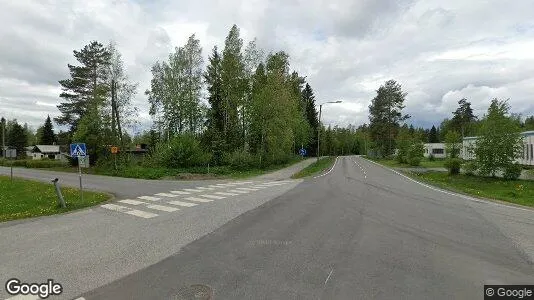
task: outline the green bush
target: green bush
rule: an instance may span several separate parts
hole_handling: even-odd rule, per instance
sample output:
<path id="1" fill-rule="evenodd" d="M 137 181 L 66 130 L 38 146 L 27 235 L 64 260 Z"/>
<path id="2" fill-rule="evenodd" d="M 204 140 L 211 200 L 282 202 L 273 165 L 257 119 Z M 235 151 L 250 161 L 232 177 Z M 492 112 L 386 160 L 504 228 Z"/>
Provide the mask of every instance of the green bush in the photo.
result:
<path id="1" fill-rule="evenodd" d="M 435 161 L 435 156 L 432 154 L 430 154 L 428 158 L 429 161 Z"/>
<path id="2" fill-rule="evenodd" d="M 424 151 L 424 144 L 419 141 L 414 141 L 413 143 L 408 150 L 407 159 L 408 164 L 412 166 L 419 166 L 422 160 Z"/>
<path id="3" fill-rule="evenodd" d="M 422 160 L 422 157 L 409 157 L 408 160 L 408 164 L 411 166 L 419 166 Z"/>
<path id="4" fill-rule="evenodd" d="M 478 168 L 475 162 L 474 161 L 471 161 L 464 163 L 463 167 L 462 167 L 466 175 L 473 176 L 477 170 Z"/>
<path id="5" fill-rule="evenodd" d="M 228 165 L 233 169 L 238 170 L 244 170 L 252 168 L 258 165 L 259 161 L 257 158 L 246 151 L 242 150 L 236 150 L 231 153 L 225 153 L 223 156 L 223 164 Z"/>
<path id="6" fill-rule="evenodd" d="M 5 166 L 9 166 L 13 165 L 15 167 L 38 168 L 44 168 L 63 167 L 67 165 L 68 165 L 68 163 L 58 160 L 45 159 L 37 160 L 28 159 L 22 160 L 12 160 L 0 159 L 0 165 Z"/>
<path id="7" fill-rule="evenodd" d="M 200 144 L 200 142 L 191 135 L 180 135 L 175 137 L 170 142 L 163 142 L 158 144 L 148 163 L 151 166 L 157 166 L 169 168 L 176 168 L 198 166 L 206 165 L 211 159 L 211 154 L 204 151 Z"/>
<path id="8" fill-rule="evenodd" d="M 462 160 L 458 158 L 450 158 L 445 161 L 445 166 L 448 170 L 450 175 L 457 175 L 460 173 L 461 163 L 462 165 Z"/>
<path id="9" fill-rule="evenodd" d="M 503 173 L 503 177 L 508 180 L 516 180 L 520 177 L 522 170 L 522 166 L 519 164 L 515 163 L 509 165 L 505 168 Z"/>

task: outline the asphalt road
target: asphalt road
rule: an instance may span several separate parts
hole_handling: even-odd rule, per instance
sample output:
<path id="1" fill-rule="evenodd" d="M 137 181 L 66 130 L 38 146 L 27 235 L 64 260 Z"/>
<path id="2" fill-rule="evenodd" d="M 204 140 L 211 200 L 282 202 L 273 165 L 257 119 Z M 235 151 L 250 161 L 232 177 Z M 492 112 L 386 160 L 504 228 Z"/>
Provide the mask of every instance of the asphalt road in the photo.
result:
<path id="1" fill-rule="evenodd" d="M 157 217 L 144 218 L 99 207 L 66 215 L 49 217 L 12 225 L 0 225 L 0 243 L 1 281 L 14 276 L 29 282 L 42 282 L 50 277 L 63 284 L 65 292 L 57 299 L 70 299 L 81 297 L 87 300 L 100 299 L 198 299 L 202 289 L 211 290 L 214 299 L 483 299 L 483 284 L 534 284 L 534 211 L 491 203 L 449 193 L 419 184 L 389 170 L 357 157 L 340 157 L 331 171 L 323 176 L 302 181 L 270 181 L 266 179 L 240 182 L 221 191 L 228 194 L 236 192 L 237 187 L 252 190 L 247 194 L 237 195 L 173 212 L 159 213 Z M 169 199 L 160 199 L 157 203 L 169 206 Z"/>
<path id="2" fill-rule="evenodd" d="M 83 188 L 88 190 L 109 192 L 119 198 L 135 197 L 139 196 L 176 188 L 186 188 L 209 184 L 229 182 L 228 180 L 148 180 L 116 177 L 86 174 L 82 174 L 82 180 Z M 58 172 L 45 170 L 21 168 L 13 168 L 13 173 L 15 177 L 27 178 L 50 183 L 54 178 L 58 178 L 61 186 L 79 187 L 79 175 L 75 173 Z M 286 179 L 297 172 L 315 161 L 314 159 L 306 159 L 289 167 L 257 177 L 256 180 L 279 180 Z M 0 167 L 0 175 L 9 175 L 11 171 L 9 167 Z"/>
<path id="3" fill-rule="evenodd" d="M 483 299 L 483 284 L 534 284 L 534 271 L 532 263 L 534 222 L 533 211 L 513 208 L 456 196 L 423 186 L 388 170 L 357 157 L 341 157 L 331 172 L 324 176 L 307 180 L 273 200 L 243 214 L 209 234 L 185 246 L 177 253 L 151 266 L 83 295 L 84 299 L 191 299 L 183 295 L 204 289 L 213 291 L 213 299 Z"/>

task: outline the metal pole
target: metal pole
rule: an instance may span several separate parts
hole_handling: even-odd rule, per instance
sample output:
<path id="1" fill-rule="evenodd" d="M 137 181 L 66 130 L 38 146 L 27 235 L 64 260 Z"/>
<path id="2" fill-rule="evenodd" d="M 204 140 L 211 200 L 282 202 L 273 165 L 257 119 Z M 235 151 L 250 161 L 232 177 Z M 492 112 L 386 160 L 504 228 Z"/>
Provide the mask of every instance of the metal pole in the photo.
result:
<path id="1" fill-rule="evenodd" d="M 13 162 L 11 162 L 10 167 L 10 173 L 11 183 L 13 180 Z"/>
<path id="2" fill-rule="evenodd" d="M 56 178 L 55 179 L 51 181 L 54 183 L 55 188 L 58 199 L 59 204 L 62 208 L 66 208 L 66 204 L 60 189 L 58 182 L 58 180 L 60 179 Z"/>
<path id="3" fill-rule="evenodd" d="M 320 105 L 319 118 L 318 134 L 317 141 L 317 162 L 319 161 L 320 153 L 320 139 L 321 123 L 320 119 L 321 121 L 322 104 Z"/>
<path id="4" fill-rule="evenodd" d="M 6 155 L 5 146 L 5 128 L 7 120 L 3 122 L 2 123 L 2 157 L 4 157 L 4 159 Z"/>
<path id="5" fill-rule="evenodd" d="M 80 156 L 78 156 L 78 164 L 79 178 L 79 182 L 80 198 L 83 203 L 83 191 L 82 180 L 81 165 L 80 160 Z"/>

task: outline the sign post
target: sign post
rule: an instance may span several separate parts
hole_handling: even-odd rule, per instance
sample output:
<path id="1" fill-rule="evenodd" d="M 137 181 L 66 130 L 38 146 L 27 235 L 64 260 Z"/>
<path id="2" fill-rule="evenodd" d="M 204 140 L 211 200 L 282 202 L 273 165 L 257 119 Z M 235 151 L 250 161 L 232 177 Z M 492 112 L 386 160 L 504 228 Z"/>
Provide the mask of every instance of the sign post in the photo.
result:
<path id="1" fill-rule="evenodd" d="M 118 147 L 114 146 L 112 146 L 110 150 L 114 157 L 114 162 L 115 170 L 117 170 L 117 158 L 116 158 L 118 151 Z"/>
<path id="2" fill-rule="evenodd" d="M 17 150 L 15 149 L 6 149 L 8 150 L 4 150 L 5 156 L 6 158 L 15 159 L 16 159 L 17 155 Z M 10 164 L 10 175 L 11 183 L 13 180 L 13 161 L 11 161 Z"/>
<path id="3" fill-rule="evenodd" d="M 70 145 L 70 153 L 72 157 L 77 157 L 78 163 L 79 182 L 80 190 L 80 198 L 82 202 L 83 200 L 83 188 L 82 181 L 81 162 L 81 158 L 85 158 L 86 154 L 86 144 L 84 143 L 76 143 Z"/>
<path id="4" fill-rule="evenodd" d="M 302 148 L 299 150 L 299 154 L 303 157 L 306 156 L 307 152 L 306 149 Z"/>

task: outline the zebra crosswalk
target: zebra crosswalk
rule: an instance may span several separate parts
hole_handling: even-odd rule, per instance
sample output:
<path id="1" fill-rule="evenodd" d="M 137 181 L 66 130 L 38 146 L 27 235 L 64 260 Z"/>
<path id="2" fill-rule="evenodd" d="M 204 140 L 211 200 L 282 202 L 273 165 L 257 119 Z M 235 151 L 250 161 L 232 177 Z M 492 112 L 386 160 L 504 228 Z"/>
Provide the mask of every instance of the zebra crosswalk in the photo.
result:
<path id="1" fill-rule="evenodd" d="M 119 200 L 115 203 L 102 204 L 100 207 L 112 213 L 116 213 L 123 214 L 144 219 L 148 219 L 157 217 L 161 214 L 177 212 L 177 211 L 191 209 L 199 205 L 209 205 L 210 202 L 232 199 L 265 189 L 272 188 L 293 182 L 293 180 L 286 180 L 282 181 L 261 182 L 247 181 L 242 181 L 227 183 L 222 183 L 170 191 L 164 191 L 150 195 L 139 196 L 134 199 L 125 199 Z"/>

